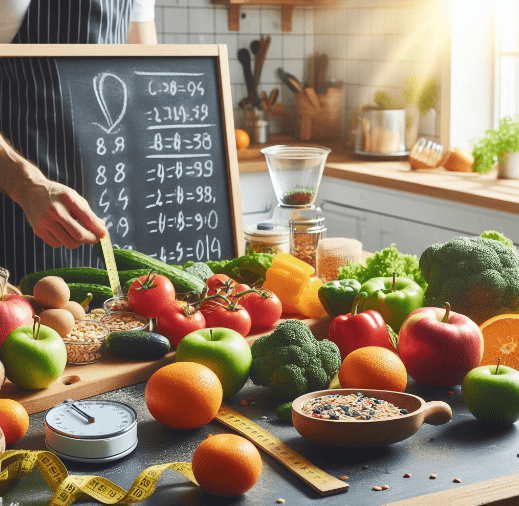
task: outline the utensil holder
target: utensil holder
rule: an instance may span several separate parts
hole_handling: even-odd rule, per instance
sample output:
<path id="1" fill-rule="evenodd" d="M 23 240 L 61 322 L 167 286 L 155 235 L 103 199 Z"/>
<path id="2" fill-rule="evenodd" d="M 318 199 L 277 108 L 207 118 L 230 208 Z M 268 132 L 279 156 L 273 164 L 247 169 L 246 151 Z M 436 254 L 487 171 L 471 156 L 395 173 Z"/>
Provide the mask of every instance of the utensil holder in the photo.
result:
<path id="1" fill-rule="evenodd" d="M 317 95 L 320 106 L 319 108 L 312 104 L 306 93 L 300 93 L 296 94 L 296 134 L 298 139 L 306 141 L 316 139 L 323 139 L 340 137 L 342 132 L 343 102 L 343 90 L 340 88 L 335 88 L 329 87 L 325 94 Z"/>

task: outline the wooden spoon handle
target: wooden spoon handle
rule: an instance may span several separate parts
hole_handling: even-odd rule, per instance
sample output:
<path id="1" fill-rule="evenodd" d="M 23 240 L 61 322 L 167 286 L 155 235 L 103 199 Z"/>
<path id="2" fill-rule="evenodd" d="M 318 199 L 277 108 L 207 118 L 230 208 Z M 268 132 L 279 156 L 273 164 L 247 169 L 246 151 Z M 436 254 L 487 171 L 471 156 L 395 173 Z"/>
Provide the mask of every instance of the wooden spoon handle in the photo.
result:
<path id="1" fill-rule="evenodd" d="M 450 421 L 452 417 L 452 410 L 449 404 L 442 401 L 432 401 L 426 403 L 425 408 L 424 415 L 425 413 L 424 423 L 432 425 L 441 425 L 446 423 Z"/>

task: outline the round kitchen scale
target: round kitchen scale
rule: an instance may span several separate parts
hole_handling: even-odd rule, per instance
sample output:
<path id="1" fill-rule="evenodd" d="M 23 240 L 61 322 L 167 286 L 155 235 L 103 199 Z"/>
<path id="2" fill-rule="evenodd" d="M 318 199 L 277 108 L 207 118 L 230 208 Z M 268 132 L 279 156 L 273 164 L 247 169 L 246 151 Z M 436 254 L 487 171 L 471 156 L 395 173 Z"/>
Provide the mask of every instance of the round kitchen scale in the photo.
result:
<path id="1" fill-rule="evenodd" d="M 108 462 L 124 457 L 133 451 L 137 445 L 137 415 L 134 409 L 127 405 L 116 401 L 104 400 L 89 400 L 75 401 L 69 399 L 48 410 L 45 416 L 46 447 L 61 458 L 79 462 L 94 463 Z"/>

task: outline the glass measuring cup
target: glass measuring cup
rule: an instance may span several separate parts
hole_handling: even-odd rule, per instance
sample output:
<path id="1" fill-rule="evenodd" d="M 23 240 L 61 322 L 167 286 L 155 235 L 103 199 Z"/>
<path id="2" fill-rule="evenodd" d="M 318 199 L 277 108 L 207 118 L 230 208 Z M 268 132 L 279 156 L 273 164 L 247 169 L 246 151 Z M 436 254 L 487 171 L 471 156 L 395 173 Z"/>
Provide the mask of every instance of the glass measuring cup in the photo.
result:
<path id="1" fill-rule="evenodd" d="M 279 205 L 286 207 L 308 207 L 314 204 L 327 157 L 331 150 L 325 147 L 314 147 L 279 145 L 275 145 L 260 150 L 265 156 L 275 192 Z"/>

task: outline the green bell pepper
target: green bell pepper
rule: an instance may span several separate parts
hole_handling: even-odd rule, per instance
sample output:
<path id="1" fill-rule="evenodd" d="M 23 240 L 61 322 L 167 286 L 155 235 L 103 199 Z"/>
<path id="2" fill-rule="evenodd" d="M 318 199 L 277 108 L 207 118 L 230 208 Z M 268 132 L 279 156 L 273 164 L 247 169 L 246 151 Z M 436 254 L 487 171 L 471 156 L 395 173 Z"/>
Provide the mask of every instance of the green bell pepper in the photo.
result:
<path id="1" fill-rule="evenodd" d="M 326 282 L 318 289 L 318 297 L 329 316 L 333 318 L 337 316 L 346 314 L 351 312 L 352 304 L 355 298 L 358 294 L 361 288 L 360 282 L 355 279 L 345 279 L 341 280 L 335 280 Z"/>
<path id="2" fill-rule="evenodd" d="M 393 275 L 393 277 L 383 277 L 373 278 L 367 281 L 361 286 L 360 291 L 366 294 L 366 298 L 360 301 L 358 311 L 375 310 L 381 314 L 387 324 L 397 333 L 398 333 L 403 322 L 410 312 L 424 305 L 424 291 L 419 285 L 410 279 Z"/>

